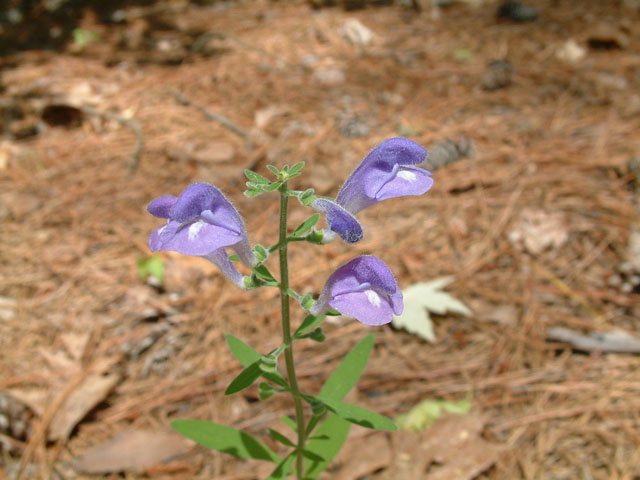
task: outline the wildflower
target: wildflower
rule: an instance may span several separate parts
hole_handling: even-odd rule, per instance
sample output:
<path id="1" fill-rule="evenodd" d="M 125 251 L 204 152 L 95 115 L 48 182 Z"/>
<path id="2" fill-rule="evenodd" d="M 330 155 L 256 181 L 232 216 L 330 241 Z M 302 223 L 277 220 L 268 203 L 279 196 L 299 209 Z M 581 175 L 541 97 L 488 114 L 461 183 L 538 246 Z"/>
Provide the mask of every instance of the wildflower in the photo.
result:
<path id="1" fill-rule="evenodd" d="M 235 208 L 217 188 L 205 183 L 196 183 L 191 185 L 178 197 L 169 195 L 157 198 L 148 205 L 147 210 L 154 216 L 167 219 L 166 224 L 152 232 L 149 238 L 150 251 L 171 250 L 184 254 L 206 258 L 218 266 L 226 276 L 239 286 L 244 287 L 243 277 L 228 259 L 225 248 L 229 247 L 233 249 L 244 264 L 250 267 L 256 266 L 257 261 L 250 248 L 244 221 Z"/>
<path id="2" fill-rule="evenodd" d="M 371 151 L 349 177 L 341 188 L 335 201 L 319 198 L 311 203 L 312 207 L 326 214 L 329 230 L 325 230 L 324 242 L 332 241 L 337 233 L 347 243 L 355 243 L 363 237 L 362 228 L 354 215 L 364 209 L 386 199 L 403 196 L 424 194 L 433 186 L 433 180 L 429 171 L 415 166 L 425 160 L 428 152 L 418 144 L 406 138 L 392 138 L 383 142 Z"/>
<path id="3" fill-rule="evenodd" d="M 362 323 L 371 326 L 383 325 L 392 321 L 393 315 L 401 315 L 403 308 L 402 293 L 398 290 L 395 278 L 384 262 L 373 256 L 360 256 L 341 266 L 329 277 L 318 299 L 310 309 L 310 313 L 317 316 L 325 313 L 332 307 L 343 314 L 352 316 Z"/>

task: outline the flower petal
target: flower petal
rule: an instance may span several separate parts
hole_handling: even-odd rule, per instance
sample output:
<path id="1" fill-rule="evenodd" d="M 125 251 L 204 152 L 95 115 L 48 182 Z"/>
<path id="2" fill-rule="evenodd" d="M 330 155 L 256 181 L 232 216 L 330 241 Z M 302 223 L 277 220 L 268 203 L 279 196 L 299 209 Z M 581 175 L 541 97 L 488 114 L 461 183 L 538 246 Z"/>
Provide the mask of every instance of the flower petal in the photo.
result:
<path id="1" fill-rule="evenodd" d="M 417 143 L 405 138 L 392 138 L 383 142 L 372 150 L 365 158 L 347 180 L 340 190 L 335 201 L 350 212 L 355 213 L 380 201 L 375 196 L 385 184 L 394 178 L 399 166 L 406 166 L 421 163 L 426 159 L 427 153 L 425 149 Z M 410 196 L 415 193 L 405 193 Z"/>
<path id="2" fill-rule="evenodd" d="M 156 217 L 169 219 L 171 209 L 176 202 L 178 198 L 172 195 L 165 195 L 167 196 L 162 196 L 155 199 L 147 206 L 147 211 Z"/>
<path id="3" fill-rule="evenodd" d="M 332 285 L 337 285 L 340 278 L 346 278 L 350 277 L 355 278 L 359 285 L 368 284 L 390 295 L 397 291 L 397 284 L 395 278 L 392 273 L 384 262 L 376 257 L 368 255 L 355 258 L 335 271 L 329 279 L 333 281 Z M 332 287 L 332 293 L 334 292 Z"/>
<path id="4" fill-rule="evenodd" d="M 204 183 L 196 183 L 191 185 L 180 195 L 172 209 L 171 214 L 171 219 L 181 222 L 186 222 L 199 216 L 204 210 L 214 210 L 216 204 L 223 203 L 229 203 L 219 190 L 211 185 Z"/>
<path id="5" fill-rule="evenodd" d="M 352 316 L 365 325 L 377 326 L 392 322 L 393 312 L 388 299 L 373 290 L 366 290 L 358 292 L 342 294 L 332 299 L 328 304 L 343 314 Z"/>
<path id="6" fill-rule="evenodd" d="M 380 201 L 391 198 L 402 196 L 417 195 L 421 195 L 427 192 L 433 186 L 433 179 L 429 171 L 418 167 L 409 166 L 407 167 L 400 167 L 393 178 L 388 181 L 376 192 L 375 196 L 376 200 Z"/>
<path id="7" fill-rule="evenodd" d="M 333 231 L 339 234 L 342 239 L 348 243 L 355 243 L 361 240 L 363 236 L 363 231 L 362 227 L 356 218 L 352 214 L 336 203 L 330 200 L 322 198 L 318 198 L 311 203 L 311 207 L 321 212 L 325 213 L 329 227 Z"/>
<path id="8" fill-rule="evenodd" d="M 211 252 L 210 254 L 204 256 L 218 267 L 226 277 L 230 279 L 233 283 L 242 288 L 246 288 L 244 285 L 244 276 L 239 272 L 228 258 L 227 251 L 223 248 Z"/>
<path id="9" fill-rule="evenodd" d="M 198 221 L 181 224 L 178 222 L 170 221 L 168 224 L 153 232 L 150 238 L 150 247 L 152 251 L 161 250 L 172 250 L 183 254 L 197 256 L 205 256 L 220 248 L 233 245 L 243 240 L 243 236 L 226 228 L 210 224 L 199 219 Z"/>

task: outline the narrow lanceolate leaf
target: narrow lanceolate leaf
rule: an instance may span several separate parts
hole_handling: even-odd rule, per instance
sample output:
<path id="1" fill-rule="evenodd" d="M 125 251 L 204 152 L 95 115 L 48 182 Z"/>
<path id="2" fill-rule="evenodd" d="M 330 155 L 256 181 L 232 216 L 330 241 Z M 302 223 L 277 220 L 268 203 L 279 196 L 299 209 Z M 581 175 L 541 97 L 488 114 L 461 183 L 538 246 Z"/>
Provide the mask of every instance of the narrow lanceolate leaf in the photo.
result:
<path id="1" fill-rule="evenodd" d="M 297 163 L 291 167 L 289 171 L 289 175 L 291 175 L 300 172 L 305 165 L 305 163 L 306 162 L 302 161 L 298 163 Z"/>
<path id="2" fill-rule="evenodd" d="M 295 421 L 289 417 L 285 416 L 281 416 L 280 419 L 290 428 L 295 432 L 297 432 L 297 425 Z"/>
<path id="3" fill-rule="evenodd" d="M 247 169 L 245 169 L 244 172 L 245 175 L 252 183 L 265 185 L 271 183 L 270 180 L 255 172 Z"/>
<path id="4" fill-rule="evenodd" d="M 292 234 L 294 237 L 299 236 L 308 231 L 315 226 L 319 219 L 320 215 L 317 213 L 307 219 L 296 228 Z"/>
<path id="5" fill-rule="evenodd" d="M 274 191 L 278 189 L 283 183 L 282 181 L 279 181 L 277 182 L 272 183 L 264 188 L 267 191 Z"/>
<path id="6" fill-rule="evenodd" d="M 253 363 L 260 360 L 261 355 L 251 347 L 233 335 L 226 335 L 227 342 L 231 351 L 238 361 L 245 367 L 249 367 Z"/>
<path id="7" fill-rule="evenodd" d="M 279 432 L 273 429 L 269 428 L 268 431 L 269 435 L 273 438 L 280 443 L 281 443 L 286 446 L 293 447 L 295 447 L 295 444 L 285 436 Z"/>
<path id="8" fill-rule="evenodd" d="M 318 316 L 308 315 L 303 321 L 294 334 L 294 338 L 300 338 L 305 334 L 312 330 L 320 324 L 324 320 L 325 316 Z"/>
<path id="9" fill-rule="evenodd" d="M 352 349 L 338 366 L 325 383 L 320 393 L 319 398 L 323 401 L 341 402 L 352 388 L 356 385 L 365 367 L 374 343 L 374 334 L 369 334 Z"/>
<path id="10" fill-rule="evenodd" d="M 262 356 L 254 349 L 233 335 L 227 335 L 226 338 L 228 344 L 232 352 L 241 364 L 246 368 L 240 375 L 251 368 L 256 368 L 251 365 L 256 364 L 257 368 L 259 369 L 260 360 Z M 265 373 L 261 371 L 260 373 L 265 379 L 283 387 L 288 388 L 288 384 L 278 372 L 272 373 Z M 253 373 L 253 369 L 252 372 L 245 374 L 247 376 L 233 387 L 235 388 L 242 385 L 240 382 L 246 382 Z M 231 384 L 227 390 L 227 391 L 231 388 Z M 238 377 L 232 383 L 236 381 Z"/>
<path id="11" fill-rule="evenodd" d="M 276 468 L 266 480 L 281 480 L 286 478 L 289 474 L 289 470 L 292 463 L 295 458 L 295 452 L 293 452 L 284 459 Z"/>
<path id="12" fill-rule="evenodd" d="M 333 401 L 324 401 L 327 408 L 340 417 L 349 422 L 368 428 L 379 430 L 384 430 L 393 431 L 397 430 L 397 426 L 392 420 L 377 413 L 371 411 L 359 406 L 352 404 Z"/>
<path id="13" fill-rule="evenodd" d="M 254 267 L 253 271 L 255 272 L 256 276 L 262 280 L 269 282 L 277 282 L 277 281 L 273 276 L 265 265 L 259 265 L 256 267 Z"/>
<path id="14" fill-rule="evenodd" d="M 350 428 L 350 423 L 335 415 L 329 415 L 327 419 L 318 428 L 313 438 L 308 441 L 305 450 L 314 453 L 325 460 L 319 461 L 305 460 L 305 470 L 306 478 L 314 478 L 328 467 L 331 462 L 340 450 L 346 439 Z"/>
<path id="15" fill-rule="evenodd" d="M 262 374 L 259 365 L 260 361 L 256 361 L 240 373 L 229 385 L 225 391 L 225 395 L 230 395 L 241 391 L 252 385 Z"/>
<path id="16" fill-rule="evenodd" d="M 229 427 L 202 420 L 176 420 L 171 423 L 172 428 L 181 434 L 201 445 L 214 450 L 230 454 L 239 458 L 264 460 L 278 463 L 283 460 L 275 453 L 254 437 L 242 431 Z"/>
<path id="17" fill-rule="evenodd" d="M 280 170 L 275 167 L 276 166 L 270 165 L 265 166 L 274 174 L 277 176 L 281 175 L 280 174 Z"/>

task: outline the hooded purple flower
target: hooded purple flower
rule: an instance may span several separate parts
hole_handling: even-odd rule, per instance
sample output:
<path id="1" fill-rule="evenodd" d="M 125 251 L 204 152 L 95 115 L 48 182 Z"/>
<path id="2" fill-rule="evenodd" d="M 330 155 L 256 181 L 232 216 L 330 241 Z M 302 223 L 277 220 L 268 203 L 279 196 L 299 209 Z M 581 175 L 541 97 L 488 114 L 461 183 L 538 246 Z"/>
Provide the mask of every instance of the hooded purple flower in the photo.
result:
<path id="1" fill-rule="evenodd" d="M 317 301 L 310 309 L 310 313 L 316 316 L 324 314 L 332 307 L 343 314 L 352 316 L 362 323 L 371 326 L 377 326 L 392 322 L 393 314 L 400 315 L 403 309 L 402 293 L 398 290 L 395 278 L 384 262 L 374 256 L 361 256 L 339 267 L 328 279 Z"/>
<path id="2" fill-rule="evenodd" d="M 148 205 L 147 210 L 154 216 L 168 219 L 166 224 L 152 232 L 149 238 L 150 251 L 169 250 L 176 251 L 183 254 L 207 258 L 215 264 L 236 284 L 243 287 L 243 277 L 228 259 L 225 247 L 230 247 L 236 252 L 243 263 L 251 268 L 258 263 L 250 248 L 243 219 L 228 200 L 217 188 L 205 183 L 196 183 L 191 185 L 177 198 L 170 195 L 157 198 Z"/>
<path id="3" fill-rule="evenodd" d="M 326 214 L 330 232 L 325 230 L 325 242 L 332 241 L 336 233 L 347 243 L 354 243 L 360 240 L 364 233 L 354 214 L 385 199 L 403 196 L 424 194 L 433 186 L 433 180 L 429 171 L 415 166 L 425 160 L 427 153 L 425 149 L 415 142 L 405 138 L 392 138 L 381 143 L 369 153 L 342 186 L 335 201 L 320 198 L 311 203 L 312 207 Z"/>

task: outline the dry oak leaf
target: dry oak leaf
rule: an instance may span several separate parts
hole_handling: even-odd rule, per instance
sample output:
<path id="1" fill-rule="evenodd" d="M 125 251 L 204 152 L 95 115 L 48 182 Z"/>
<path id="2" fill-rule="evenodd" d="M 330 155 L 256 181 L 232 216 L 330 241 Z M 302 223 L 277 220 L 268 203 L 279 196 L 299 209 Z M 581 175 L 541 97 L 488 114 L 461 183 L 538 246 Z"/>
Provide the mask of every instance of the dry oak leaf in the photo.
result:
<path id="1" fill-rule="evenodd" d="M 171 460 L 188 452 L 196 444 L 174 432 L 168 432 L 138 429 L 132 429 L 117 434 L 105 442 L 95 445 L 83 454 L 73 459 L 73 466 L 80 472 L 90 474 L 101 474 L 123 472 L 142 472 L 164 462 Z"/>

